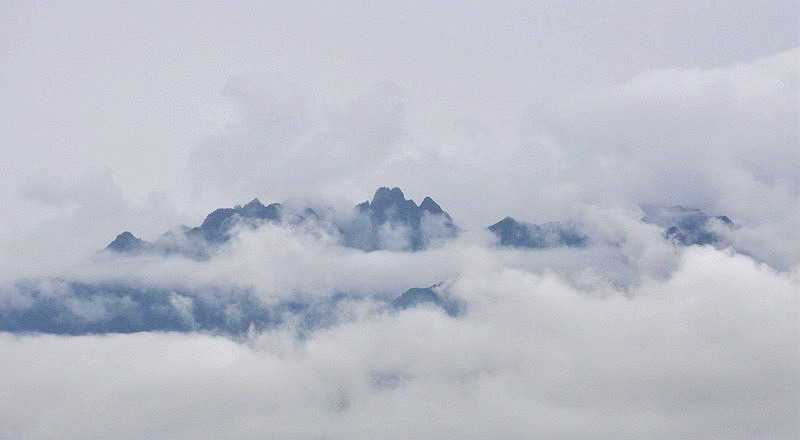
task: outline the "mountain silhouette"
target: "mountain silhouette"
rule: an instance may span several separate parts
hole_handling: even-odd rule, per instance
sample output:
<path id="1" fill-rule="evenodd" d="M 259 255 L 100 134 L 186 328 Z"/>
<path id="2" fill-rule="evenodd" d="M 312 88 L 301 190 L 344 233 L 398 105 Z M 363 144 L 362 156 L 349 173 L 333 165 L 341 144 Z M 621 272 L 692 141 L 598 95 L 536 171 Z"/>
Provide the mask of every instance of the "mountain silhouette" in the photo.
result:
<path id="1" fill-rule="evenodd" d="M 380 187 L 375 193 L 371 202 L 367 201 L 357 205 L 355 209 L 357 216 L 353 223 L 342 230 L 346 244 L 367 251 L 384 249 L 417 251 L 425 248 L 434 241 L 453 238 L 459 233 L 451 218 L 432 198 L 426 197 L 419 206 L 412 200 L 406 198 L 400 188 Z"/>
<path id="2" fill-rule="evenodd" d="M 655 224 L 665 229 L 664 237 L 676 244 L 685 246 L 698 245 L 711 245 L 722 246 L 727 244 L 726 232 L 730 231 L 736 227 L 732 220 L 725 215 L 713 216 L 695 208 L 689 208 L 678 205 L 664 208 L 647 208 L 643 222 Z"/>
<path id="3" fill-rule="evenodd" d="M 546 248 L 563 246 L 574 247 L 584 247 L 587 243 L 588 237 L 579 231 L 576 226 L 569 224 L 563 224 L 559 222 L 551 222 L 539 225 L 530 223 L 520 222 L 511 217 L 507 217 L 487 228 L 499 238 L 499 245 L 504 246 L 526 248 Z"/>
<path id="4" fill-rule="evenodd" d="M 295 225 L 306 222 L 330 222 L 333 230 L 341 237 L 343 245 L 367 251 L 384 250 L 419 251 L 434 243 L 454 237 L 459 233 L 451 218 L 432 198 L 426 196 L 419 206 L 412 200 L 406 199 L 400 188 L 381 187 L 375 193 L 372 200 L 356 205 L 351 216 L 343 218 L 325 218 L 312 209 L 307 207 L 295 212 L 288 212 L 280 202 L 264 205 L 257 198 L 242 206 L 217 209 L 210 213 L 199 226 L 193 227 L 182 226 L 166 232 L 154 242 L 145 241 L 126 231 L 117 236 L 105 249 L 113 252 L 130 255 L 148 253 L 167 255 L 177 254 L 196 259 L 207 259 L 216 247 L 230 240 L 236 229 L 242 227 L 255 229 L 266 223 Z"/>
<path id="5" fill-rule="evenodd" d="M 154 254 L 167 255 L 177 254 L 196 259 L 208 259 L 217 247 L 230 240 L 239 228 L 256 229 L 266 223 L 294 226 L 301 224 L 320 227 L 338 237 L 341 245 L 369 252 L 381 250 L 400 251 L 419 251 L 456 237 L 460 231 L 448 213 L 430 197 L 425 197 L 419 205 L 406 197 L 400 188 L 379 187 L 370 200 L 357 204 L 349 215 L 331 215 L 332 209 L 323 206 L 320 212 L 308 207 L 288 211 L 281 203 L 262 204 L 257 198 L 244 205 L 217 209 L 210 213 L 198 227 L 182 226 L 164 233 L 154 242 L 145 241 L 126 231 L 118 235 L 106 248 L 111 252 L 128 255 Z M 644 221 L 664 228 L 664 237 L 681 246 L 700 245 L 722 246 L 727 243 L 726 232 L 736 227 L 727 215 L 712 216 L 698 209 L 673 206 L 645 209 Z M 566 222 L 529 223 L 506 217 L 487 228 L 497 237 L 499 246 L 534 249 L 565 247 L 579 248 L 587 246 L 590 239 L 577 224 Z"/>

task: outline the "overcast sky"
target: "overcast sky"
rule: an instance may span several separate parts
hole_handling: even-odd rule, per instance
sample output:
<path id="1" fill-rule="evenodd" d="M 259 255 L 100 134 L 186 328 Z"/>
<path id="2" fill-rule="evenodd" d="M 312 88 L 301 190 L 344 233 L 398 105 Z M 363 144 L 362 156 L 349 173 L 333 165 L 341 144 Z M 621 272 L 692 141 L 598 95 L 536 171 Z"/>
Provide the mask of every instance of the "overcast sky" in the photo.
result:
<path id="1" fill-rule="evenodd" d="M 43 175 L 73 183 L 86 174 L 106 174 L 130 203 L 141 205 L 154 194 L 165 194 L 181 215 L 199 216 L 215 206 L 236 204 L 252 196 L 278 200 L 297 195 L 317 196 L 326 191 L 356 200 L 367 199 L 377 184 L 400 185 L 420 200 L 427 192 L 454 206 L 459 185 L 470 186 L 447 174 L 447 168 L 382 175 L 378 169 L 388 157 L 433 150 L 464 158 L 470 142 L 479 144 L 478 161 L 521 143 L 527 126 L 542 123 L 564 99 L 624 84 L 636 76 L 663 69 L 708 71 L 772 56 L 797 46 L 798 4 L 794 1 L 683 1 L 503 2 L 489 7 L 483 2 L 405 2 L 401 5 L 378 2 L 345 2 L 332 8 L 325 3 L 303 2 L 267 5 L 262 2 L 133 2 L 126 4 L 5 1 L 0 8 L 0 98 L 1 192 L 3 209 L 4 238 L 11 231 L 27 231 L 43 216 L 56 215 L 20 195 L 20 184 Z M 230 126 L 260 125 L 265 133 L 247 148 L 270 150 L 252 164 L 231 153 L 223 162 L 197 163 L 198 150 L 214 136 L 232 137 Z M 318 138 L 311 154 L 291 158 L 302 182 L 275 183 L 251 170 L 274 173 L 269 159 L 290 148 L 280 135 Z M 230 187 L 202 188 L 209 177 L 202 174 L 205 166 L 240 169 L 249 182 Z M 367 142 L 365 146 L 351 147 L 324 165 L 331 172 L 315 169 L 303 174 L 305 161 L 344 142 Z M 345 139 L 336 135 L 369 117 L 382 118 L 373 138 Z M 361 115 L 341 114 L 366 94 Z M 488 193 L 478 194 L 478 204 L 493 204 L 497 197 Z M 348 167 L 370 167 L 374 171 L 353 177 Z M 575 120 L 569 131 L 581 132 L 586 121 Z M 277 114 L 264 116 L 264 106 L 271 106 Z M 380 115 L 372 115 L 375 106 L 384 106 Z M 683 87 L 666 77 L 667 86 Z"/>
<path id="2" fill-rule="evenodd" d="M 798 431 L 798 295 L 800 285 L 800 4 L 796 1 L 697 1 L 353 2 L 257 2 L 0 2 L 0 311 L 26 304 L 7 287 L 19 279 L 37 279 L 46 298 L 65 298 L 57 280 L 128 281 L 165 288 L 231 284 L 253 290 L 264 301 L 288 300 L 296 293 L 325 297 L 335 292 L 399 292 L 444 281 L 448 293 L 466 302 L 469 312 L 456 320 L 429 308 L 384 315 L 358 304 L 339 324 L 298 341 L 290 327 L 253 335 L 244 343 L 197 333 L 66 337 L 0 334 L 0 390 L 13 390 L 0 399 L 0 438 L 193 438 L 205 436 L 247 438 L 376 438 L 390 428 L 394 438 L 794 438 Z M 378 186 L 398 186 L 419 203 L 428 194 L 452 215 L 464 234 L 453 242 L 423 253 L 365 252 L 342 248 L 318 237 L 274 226 L 245 233 L 207 263 L 182 259 L 98 259 L 96 253 L 124 229 L 151 240 L 178 224 L 198 225 L 209 211 L 250 201 L 322 200 L 338 209 L 370 198 Z M 484 228 L 508 215 L 533 223 L 574 219 L 613 244 L 580 251 L 507 252 L 490 246 Z M 673 248 L 655 226 L 642 223 L 642 207 L 675 205 L 695 207 L 734 219 L 731 248 Z M 75 304 L 83 314 L 102 313 L 103 304 Z"/>

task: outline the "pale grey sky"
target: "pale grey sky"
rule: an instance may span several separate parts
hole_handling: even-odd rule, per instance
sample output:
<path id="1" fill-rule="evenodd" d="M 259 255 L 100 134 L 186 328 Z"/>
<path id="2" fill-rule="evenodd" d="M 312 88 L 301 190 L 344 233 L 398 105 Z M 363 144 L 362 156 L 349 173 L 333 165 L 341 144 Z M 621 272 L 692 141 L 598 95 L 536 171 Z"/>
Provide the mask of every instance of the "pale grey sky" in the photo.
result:
<path id="1" fill-rule="evenodd" d="M 714 68 L 773 54 L 797 46 L 798 4 L 794 1 L 627 1 L 468 2 L 325 2 L 121 2 L 4 2 L 0 8 L 0 94 L 3 201 L 8 204 L 10 190 L 35 169 L 46 169 L 68 178 L 80 174 L 88 167 L 109 167 L 126 197 L 141 198 L 153 190 L 181 191 L 188 150 L 202 137 L 216 132 L 233 119 L 231 104 L 222 94 L 226 81 L 233 75 L 263 72 L 282 75 L 322 101 L 337 104 L 351 100 L 376 83 L 389 82 L 403 88 L 409 128 L 415 143 L 440 143 L 454 121 L 468 116 L 496 129 L 511 126 L 528 106 L 586 88 L 622 82 L 641 72 L 661 68 Z"/>
<path id="2" fill-rule="evenodd" d="M 505 214 L 526 215 L 518 207 L 531 205 L 533 214 L 573 202 L 629 202 L 688 203 L 716 209 L 717 196 L 663 190 L 664 181 L 643 185 L 662 190 L 666 197 L 628 196 L 643 183 L 629 178 L 602 184 L 584 163 L 619 151 L 618 141 L 630 138 L 644 159 L 705 148 L 706 139 L 692 135 L 692 123 L 674 116 L 699 111 L 702 117 L 718 120 L 704 136 L 752 139 L 771 136 L 777 142 L 767 146 L 717 144 L 712 151 L 757 151 L 776 161 L 762 160 L 759 169 L 790 166 L 796 141 L 796 56 L 784 56 L 782 71 L 753 76 L 738 67 L 797 47 L 798 5 L 795 1 L 718 1 L 464 2 L 315 2 L 270 3 L 260 2 L 5 2 L 0 9 L 0 167 L 0 242 L 18 243 L 51 234 L 84 236 L 88 248 L 104 244 L 116 229 L 132 229 L 151 236 L 176 223 L 197 223 L 211 208 L 244 202 L 253 197 L 279 201 L 289 197 L 343 197 L 353 201 L 366 199 L 378 185 L 399 185 L 418 200 L 430 193 L 470 227 L 484 226 Z M 788 80 L 764 101 L 756 96 L 752 103 L 771 105 L 755 116 L 779 123 L 772 127 L 747 119 L 749 110 L 731 109 L 728 91 L 761 86 L 782 76 Z M 683 161 L 666 165 L 633 163 L 645 177 L 652 167 L 686 177 Z M 635 120 L 622 125 L 603 118 L 607 112 Z M 658 109 L 656 119 L 642 119 L 642 105 Z M 790 195 L 797 192 L 797 173 L 788 172 Z M 599 187 L 605 192 L 586 196 L 574 193 Z M 76 231 L 87 219 L 96 217 L 90 230 Z M 668 135 L 688 131 L 688 144 Z M 662 98 L 675 95 L 686 99 L 666 104 Z M 731 124 L 739 126 L 740 135 L 729 135 Z M 700 78 L 693 91 L 681 91 Z"/>

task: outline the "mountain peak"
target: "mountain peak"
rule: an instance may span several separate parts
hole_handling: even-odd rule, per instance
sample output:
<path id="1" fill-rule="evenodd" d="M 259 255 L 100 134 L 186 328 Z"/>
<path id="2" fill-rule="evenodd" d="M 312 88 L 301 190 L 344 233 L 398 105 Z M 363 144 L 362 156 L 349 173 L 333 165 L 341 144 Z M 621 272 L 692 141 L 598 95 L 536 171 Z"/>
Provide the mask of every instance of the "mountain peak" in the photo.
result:
<path id="1" fill-rule="evenodd" d="M 139 250 L 143 247 L 144 241 L 136 237 L 130 231 L 125 231 L 118 235 L 106 248 L 118 252 L 126 252 Z"/>
<path id="2" fill-rule="evenodd" d="M 402 203 L 406 201 L 404 194 L 399 187 L 394 187 L 390 189 L 389 187 L 379 187 L 376 191 L 370 204 L 373 206 L 391 205 L 393 204 Z"/>
<path id="3" fill-rule="evenodd" d="M 260 201 L 258 198 L 254 198 L 254 199 L 245 205 L 244 205 L 242 209 L 246 210 L 251 209 L 260 209 L 265 207 Z"/>
<path id="4" fill-rule="evenodd" d="M 489 227 L 490 229 L 494 227 L 499 227 L 508 225 L 509 226 L 518 224 L 519 222 L 512 217 L 508 216 L 493 225 Z"/>
<path id="5" fill-rule="evenodd" d="M 113 251 L 124 253 L 155 252 L 165 254 L 180 254 L 194 258 L 205 258 L 214 247 L 229 240 L 239 227 L 256 229 L 266 222 L 293 225 L 301 224 L 305 219 L 330 220 L 333 227 L 342 234 L 344 245 L 366 250 L 388 249 L 397 250 L 419 250 L 431 243 L 456 236 L 458 231 L 449 215 L 430 197 L 426 197 L 419 207 L 413 200 L 407 199 L 399 187 L 380 187 L 375 192 L 372 201 L 365 201 L 355 207 L 357 221 L 329 218 L 330 214 L 320 214 L 308 207 L 300 211 L 291 206 L 285 209 L 281 203 L 272 203 L 265 206 L 257 197 L 244 205 L 237 205 L 231 208 L 219 208 L 208 214 L 199 226 L 182 228 L 174 233 L 166 233 L 155 242 L 150 243 L 137 238 L 127 231 L 119 235 L 107 248 Z"/>
<path id="6" fill-rule="evenodd" d="M 420 205 L 420 209 L 427 211 L 433 214 L 441 214 L 445 212 L 441 208 L 430 196 L 426 196 Z"/>
<path id="7" fill-rule="evenodd" d="M 588 239 L 575 225 L 556 222 L 551 222 L 539 225 L 516 221 L 511 217 L 507 217 L 487 228 L 499 238 L 501 246 L 507 246 L 529 248 L 545 248 L 561 246 L 578 247 L 584 247 Z"/>
<path id="8" fill-rule="evenodd" d="M 709 245 L 722 246 L 726 244 L 725 231 L 736 227 L 735 223 L 726 215 L 713 216 L 697 208 L 689 208 L 679 205 L 663 208 L 653 207 L 645 208 L 644 222 L 654 224 L 666 229 L 664 236 L 675 243 L 683 245 Z"/>
<path id="9" fill-rule="evenodd" d="M 419 208 L 413 200 L 406 199 L 401 189 L 396 187 L 390 189 L 387 187 L 381 187 L 376 191 L 372 201 L 364 206 L 365 204 L 359 205 L 358 209 L 362 210 L 366 208 L 378 223 L 382 223 L 392 218 L 404 221 L 411 221 L 418 216 Z"/>
<path id="10" fill-rule="evenodd" d="M 345 233 L 345 241 L 351 246 L 366 250 L 384 249 L 388 248 L 395 249 L 420 250 L 433 241 L 455 237 L 458 232 L 449 215 L 430 197 L 426 197 L 419 206 L 411 199 L 406 199 L 401 189 L 397 187 L 380 187 L 376 191 L 372 200 L 357 204 L 355 211 L 370 221 L 366 231 L 348 227 Z M 393 231 L 395 235 L 388 235 Z"/>

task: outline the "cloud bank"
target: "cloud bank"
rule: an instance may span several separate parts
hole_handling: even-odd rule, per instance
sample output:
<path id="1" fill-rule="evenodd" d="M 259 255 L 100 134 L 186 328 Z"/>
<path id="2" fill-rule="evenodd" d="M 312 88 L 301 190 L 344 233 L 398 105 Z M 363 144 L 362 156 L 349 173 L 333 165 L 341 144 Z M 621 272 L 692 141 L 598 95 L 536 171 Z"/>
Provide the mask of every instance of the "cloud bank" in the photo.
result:
<path id="1" fill-rule="evenodd" d="M 113 434 L 122 438 L 160 437 L 289 438 L 372 438 L 381 434 L 392 438 L 581 437 L 604 438 L 790 438 L 797 430 L 797 294 L 800 283 L 797 274 L 781 274 L 744 256 L 698 247 L 683 252 L 676 270 L 668 280 L 643 282 L 634 292 L 586 292 L 553 273 L 539 273 L 489 264 L 471 265 L 447 288 L 470 305 L 465 315 L 454 319 L 436 308 L 418 307 L 395 313 L 373 314 L 355 307 L 349 319 L 300 341 L 289 328 L 252 334 L 246 344 L 199 334 L 152 333 L 64 338 L 56 336 L 2 336 L 2 387 L 9 391 L 2 412 L 3 436 L 11 438 L 100 438 Z"/>
<path id="2" fill-rule="evenodd" d="M 30 279 L 3 290 L 0 312 L 5 322 L 34 322 L 0 335 L 2 388 L 12 390 L 0 413 L 1 436 L 12 438 L 196 437 L 247 438 L 374 438 L 377 434 L 392 438 L 581 437 L 604 438 L 791 438 L 797 431 L 800 347 L 797 343 L 800 272 L 781 271 L 733 249 L 701 245 L 684 246 L 665 235 L 664 227 L 643 220 L 641 211 L 597 210 L 584 226 L 596 240 L 582 247 L 505 248 L 490 231 L 464 231 L 456 238 L 416 252 L 351 248 L 319 230 L 268 222 L 257 228 L 235 228 L 230 239 L 207 258 L 195 259 L 179 255 L 98 253 L 89 264 L 62 273 L 62 279 Z M 409 288 L 433 285 L 440 298 L 394 306 Z M 8 314 L 33 309 L 34 315 Z M 55 323 L 62 327 L 42 328 L 42 323 Z"/>

